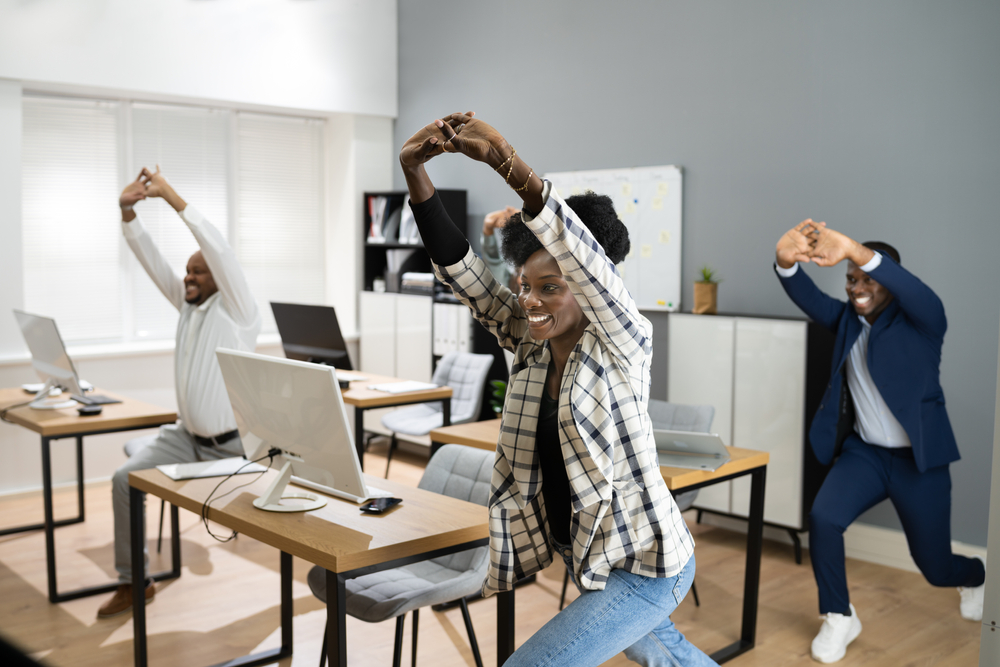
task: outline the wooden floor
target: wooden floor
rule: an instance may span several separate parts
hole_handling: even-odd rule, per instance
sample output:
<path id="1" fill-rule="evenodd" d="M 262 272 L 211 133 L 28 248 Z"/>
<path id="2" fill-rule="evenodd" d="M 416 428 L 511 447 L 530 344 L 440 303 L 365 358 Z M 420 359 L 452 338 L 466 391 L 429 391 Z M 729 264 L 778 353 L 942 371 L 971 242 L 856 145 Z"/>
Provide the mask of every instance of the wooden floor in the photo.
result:
<path id="1" fill-rule="evenodd" d="M 279 645 L 279 557 L 275 550 L 242 536 L 226 545 L 213 541 L 193 514 L 181 512 L 183 577 L 162 585 L 147 612 L 151 664 L 157 667 L 194 667 L 208 665 Z M 980 625 L 960 619 L 956 590 L 932 588 L 920 575 L 857 561 L 847 561 L 852 600 L 865 627 L 840 666 L 978 665 Z M 95 620 L 102 596 L 53 605 L 47 602 L 43 533 L 39 531 L 0 538 L 0 633 L 48 665 L 71 667 L 132 665 L 132 628 L 130 615 L 103 621 Z M 729 663 L 732 667 L 810 665 L 809 645 L 819 626 L 815 586 L 809 564 L 795 565 L 790 546 L 765 542 L 756 648 Z M 690 640 L 709 653 L 730 643 L 739 636 L 745 537 L 721 529 L 692 525 L 697 543 L 697 586 L 702 605 L 696 608 L 690 594 L 672 617 Z M 87 522 L 56 530 L 60 589 L 97 584 L 114 577 L 109 482 L 87 487 Z M 432 667 L 472 666 L 473 661 L 458 609 L 438 613 L 426 610 L 421 614 L 418 661 Z M 295 560 L 295 653 L 282 667 L 317 666 L 326 611 L 305 584 L 309 564 Z M 558 564 L 543 572 L 536 583 L 517 589 L 517 639 L 521 643 L 556 613 L 564 569 Z M 369 624 L 348 617 L 348 655 L 352 667 L 391 665 L 393 623 Z M 491 599 L 469 605 L 486 666 L 495 664 L 495 601 Z M 41 495 L 0 499 L 0 528 L 41 520 Z M 403 452 L 393 458 L 391 478 L 415 484 L 426 460 Z M 68 488 L 57 493 L 57 519 L 74 511 L 75 491 Z M 168 562 L 156 563 L 155 530 L 160 502 L 151 502 L 148 509 L 154 569 Z M 365 456 L 370 470 L 384 470 L 384 459 L 373 453 Z M 631 665 L 621 654 L 605 665 Z M 406 647 L 411 638 L 407 622 Z"/>

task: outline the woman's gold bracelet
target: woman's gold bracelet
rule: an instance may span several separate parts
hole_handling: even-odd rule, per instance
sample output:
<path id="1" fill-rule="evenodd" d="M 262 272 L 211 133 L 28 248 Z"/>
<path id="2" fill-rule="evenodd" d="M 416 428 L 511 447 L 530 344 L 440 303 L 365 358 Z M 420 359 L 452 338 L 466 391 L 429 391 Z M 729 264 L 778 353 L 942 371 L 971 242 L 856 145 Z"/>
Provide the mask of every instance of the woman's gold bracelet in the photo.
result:
<path id="1" fill-rule="evenodd" d="M 516 154 L 516 149 L 512 148 L 512 154 L 500 165 L 494 170 L 499 173 L 502 168 L 507 165 L 507 163 L 511 161 Z"/>
<path id="2" fill-rule="evenodd" d="M 526 190 L 533 174 L 533 168 L 529 173 L 529 174 L 524 184 L 519 188 L 513 188 L 515 192 L 520 192 Z"/>

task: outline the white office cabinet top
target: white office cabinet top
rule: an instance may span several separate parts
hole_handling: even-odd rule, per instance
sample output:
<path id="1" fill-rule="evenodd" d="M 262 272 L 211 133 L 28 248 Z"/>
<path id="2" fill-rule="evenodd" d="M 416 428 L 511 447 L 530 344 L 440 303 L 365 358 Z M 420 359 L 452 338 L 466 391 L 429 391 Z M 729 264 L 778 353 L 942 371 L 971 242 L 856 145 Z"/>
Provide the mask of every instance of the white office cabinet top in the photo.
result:
<path id="1" fill-rule="evenodd" d="M 733 413 L 733 444 L 738 447 L 770 452 L 765 499 L 765 517 L 768 522 L 798 528 L 801 524 L 801 502 L 802 488 L 805 378 L 807 322 L 749 318 L 737 318 L 736 325 Z M 749 512 L 749 480 L 734 480 L 731 512 L 745 517 Z"/>
<path id="2" fill-rule="evenodd" d="M 363 291 L 360 295 L 360 371 L 392 377 L 396 375 L 396 335 L 395 294 Z"/>

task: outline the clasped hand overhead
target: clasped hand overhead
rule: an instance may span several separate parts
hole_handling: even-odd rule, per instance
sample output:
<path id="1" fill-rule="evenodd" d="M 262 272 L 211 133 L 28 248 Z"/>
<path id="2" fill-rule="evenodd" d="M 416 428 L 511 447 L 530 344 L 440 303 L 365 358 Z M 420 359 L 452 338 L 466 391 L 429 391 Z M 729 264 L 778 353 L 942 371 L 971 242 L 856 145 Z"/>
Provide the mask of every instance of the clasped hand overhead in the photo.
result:
<path id="1" fill-rule="evenodd" d="M 127 186 L 120 195 L 120 207 L 125 211 L 129 210 L 138 202 L 150 197 L 161 197 L 176 210 L 180 211 L 184 209 L 186 204 L 176 193 L 165 177 L 161 173 L 160 168 L 158 164 L 154 173 L 144 166 L 137 178 Z"/>
<path id="2" fill-rule="evenodd" d="M 461 153 L 473 159 L 496 166 L 500 164 L 510 152 L 509 145 L 500 133 L 488 124 L 475 118 L 475 112 L 470 111 L 465 113 L 454 113 L 428 124 L 414 134 L 404 145 L 400 153 L 400 162 L 404 168 L 420 165 L 443 153 Z"/>
<path id="3" fill-rule="evenodd" d="M 776 260 L 779 267 L 790 268 L 797 262 L 811 262 L 824 267 L 833 266 L 846 259 L 860 266 L 871 260 L 874 255 L 873 251 L 843 234 L 827 227 L 825 222 L 816 222 L 811 219 L 807 219 L 786 232 L 779 240 L 776 247 Z"/>

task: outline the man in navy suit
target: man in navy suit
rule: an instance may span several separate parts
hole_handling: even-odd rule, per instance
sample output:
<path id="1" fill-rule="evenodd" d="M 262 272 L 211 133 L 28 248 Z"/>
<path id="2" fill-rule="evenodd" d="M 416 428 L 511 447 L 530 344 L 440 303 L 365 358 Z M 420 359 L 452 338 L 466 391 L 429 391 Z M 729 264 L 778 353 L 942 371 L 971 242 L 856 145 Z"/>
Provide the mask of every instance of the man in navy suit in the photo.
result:
<path id="1" fill-rule="evenodd" d="M 810 551 L 824 623 L 812 644 L 812 658 L 823 663 L 839 661 L 862 628 L 849 597 L 846 579 L 843 532 L 859 515 L 888 497 L 896 508 L 916 564 L 932 585 L 959 587 L 961 613 L 968 620 L 981 621 L 985 575 L 983 560 L 952 554 L 950 540 L 950 463 L 960 459 L 939 380 L 941 351 L 947 323 L 942 302 L 931 289 L 901 266 L 897 250 L 881 242 L 860 243 L 809 219 L 784 234 L 776 246 L 776 272 L 789 297 L 814 321 L 836 333 L 830 382 L 810 428 L 810 441 L 818 460 L 832 467 L 815 500 L 810 515 Z M 828 267 L 847 260 L 847 303 L 824 294 L 798 266 L 801 261 Z"/>

